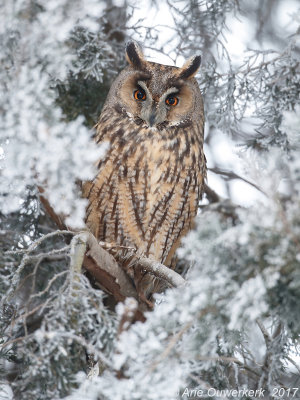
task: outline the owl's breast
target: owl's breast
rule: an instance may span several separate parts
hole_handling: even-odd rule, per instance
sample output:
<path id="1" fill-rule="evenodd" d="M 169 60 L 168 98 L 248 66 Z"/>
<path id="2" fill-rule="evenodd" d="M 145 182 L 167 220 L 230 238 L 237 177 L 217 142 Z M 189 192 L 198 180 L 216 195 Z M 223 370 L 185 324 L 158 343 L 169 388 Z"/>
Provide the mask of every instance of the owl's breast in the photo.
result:
<path id="1" fill-rule="evenodd" d="M 127 216 L 126 225 L 135 226 L 139 233 L 139 248 L 142 248 L 144 253 L 164 262 L 175 242 L 177 243 L 182 233 L 191 228 L 191 224 L 196 212 L 201 190 L 202 181 L 197 165 L 193 165 L 193 159 L 192 154 L 197 157 L 191 150 L 185 157 L 180 157 L 186 150 L 186 143 L 177 139 L 163 140 L 159 138 L 152 137 L 137 144 L 130 157 L 125 159 L 121 170 L 126 171 L 126 175 L 121 176 L 120 183 L 120 188 L 124 194 L 122 202 L 123 208 Z"/>
<path id="2" fill-rule="evenodd" d="M 128 135 L 115 135 L 105 159 L 99 163 L 99 171 L 88 194 L 89 202 L 87 217 L 87 224 L 94 234 L 101 240 L 119 243 L 123 245 L 134 246 L 145 254 L 167 264 L 179 244 L 180 238 L 191 227 L 192 221 L 196 213 L 204 177 L 200 170 L 201 164 L 201 146 L 186 141 L 188 134 L 163 136 L 159 134 L 149 134 L 149 130 L 140 129 L 135 132 L 129 131 Z"/>

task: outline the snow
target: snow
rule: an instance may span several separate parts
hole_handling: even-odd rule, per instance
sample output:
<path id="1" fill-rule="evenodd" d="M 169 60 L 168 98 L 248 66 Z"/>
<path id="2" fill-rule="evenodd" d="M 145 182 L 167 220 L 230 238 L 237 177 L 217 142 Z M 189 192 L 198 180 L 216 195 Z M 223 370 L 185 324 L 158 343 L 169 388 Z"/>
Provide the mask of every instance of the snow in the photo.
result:
<path id="1" fill-rule="evenodd" d="M 281 126 L 281 129 L 287 134 L 288 140 L 291 146 L 293 147 L 297 146 L 297 148 L 300 148 L 300 106 L 299 104 L 295 106 L 295 110 L 291 111 L 284 111 L 283 114 L 283 118 Z"/>
<path id="2" fill-rule="evenodd" d="M 128 299 L 125 304 L 117 306 L 116 316 L 104 308 L 102 291 L 92 289 L 83 276 L 76 284 L 79 296 L 70 295 L 70 291 L 53 291 L 54 300 L 49 303 L 40 329 L 32 337 L 34 352 L 26 352 L 26 357 L 39 360 L 27 374 L 39 378 L 42 367 L 46 376 L 51 378 L 52 354 L 62 380 L 68 366 L 68 357 L 75 342 L 85 348 L 91 346 L 99 358 L 105 354 L 108 366 L 104 374 L 91 380 L 82 372 L 75 371 L 79 388 L 66 398 L 70 400 L 103 398 L 129 400 L 145 398 L 153 400 L 176 398 L 178 392 L 196 377 L 204 375 L 217 377 L 216 370 L 225 375 L 223 365 L 216 361 L 220 354 L 237 356 L 241 361 L 245 353 L 257 355 L 256 361 L 261 362 L 266 353 L 262 336 L 247 341 L 245 337 L 257 334 L 256 319 L 261 317 L 265 321 L 281 319 L 285 325 L 279 341 L 274 343 L 273 355 L 279 369 L 292 342 L 285 340 L 299 322 L 295 294 L 299 289 L 299 188 L 300 176 L 299 146 L 300 105 L 293 106 L 288 97 L 280 96 L 280 108 L 275 97 L 276 115 L 282 117 L 275 139 L 283 133 L 282 141 L 273 145 L 268 142 L 263 152 L 241 151 L 235 147 L 236 140 L 224 134 L 231 126 L 233 113 L 243 116 L 235 107 L 233 96 L 227 105 L 228 92 L 237 97 L 237 91 L 232 80 L 217 82 L 221 100 L 208 93 L 207 116 L 208 123 L 215 124 L 210 132 L 207 127 L 207 137 L 214 133 L 206 147 L 209 166 L 213 166 L 216 159 L 224 169 L 230 169 L 257 184 L 265 195 L 257 190 L 247 188 L 247 184 L 233 182 L 227 192 L 225 183 L 210 173 L 209 184 L 225 197 L 229 194 L 235 203 L 248 206 L 241 208 L 224 201 L 221 208 L 212 203 L 199 213 L 195 228 L 183 241 L 178 253 L 180 257 L 193 264 L 188 274 L 188 285 L 157 296 L 155 311 L 148 313 L 146 323 L 136 323 L 120 334 L 116 331 L 125 309 L 130 313 L 135 307 L 135 301 Z M 20 0 L 13 8 L 11 0 L 7 0 L 0 21 L 0 32 L 11 40 L 0 55 L 7 68 L 0 72 L 0 84 L 5 86 L 1 103 L 4 112 L 0 120 L 0 127 L 3 134 L 0 153 L 2 169 L 0 178 L 2 211 L 9 212 L 20 209 L 27 186 L 44 186 L 46 196 L 57 212 L 67 215 L 67 223 L 74 227 L 82 227 L 86 204 L 74 182 L 94 177 L 96 160 L 104 156 L 107 146 L 96 147 L 91 140 L 91 132 L 84 124 L 83 118 L 79 117 L 70 122 L 65 121 L 51 88 L 58 78 L 63 78 L 68 70 L 79 72 L 81 67 L 65 41 L 80 18 L 82 24 L 94 30 L 102 5 L 97 0 L 83 1 L 52 0 L 41 2 L 46 8 L 32 24 L 16 24 L 16 13 L 26 12 L 27 2 Z M 231 25 L 233 32 L 226 36 L 237 66 L 239 52 L 245 48 L 244 40 L 248 39 L 248 28 L 234 41 L 234 37 L 243 25 L 243 20 Z M 259 127 L 262 115 L 250 115 L 258 110 L 253 105 L 245 111 L 247 134 Z M 171 21 L 165 4 L 158 14 L 153 11 L 146 17 L 154 20 L 156 14 L 161 15 L 165 24 Z M 0 386 L 0 396 L 12 397 L 11 387 L 4 382 Z M 158 53 L 148 48 L 146 54 L 161 62 Z M 21 267 L 10 282 L 16 285 L 19 281 Z M 259 95 L 276 96 L 275 84 L 270 93 L 260 92 Z M 119 380 L 115 374 L 120 369 L 127 378 Z M 179 66 L 183 58 L 170 53 Z M 239 378 L 236 365 L 234 377 Z M 17 35 L 10 27 L 21 31 Z M 270 101 L 264 97 L 259 103 Z M 284 59 L 287 68 L 290 59 Z M 273 127 L 272 121 L 265 130 Z M 226 69 L 225 62 L 220 69 Z"/>
<path id="3" fill-rule="evenodd" d="M 85 180 L 93 178 L 95 173 L 95 162 L 103 156 L 107 147 L 96 146 L 91 139 L 92 132 L 84 126 L 84 118 L 80 117 L 68 123 L 63 121 L 63 116 L 55 101 L 55 92 L 51 87 L 56 79 L 62 79 L 72 66 L 73 55 L 68 45 L 67 40 L 76 23 L 88 24 L 100 15 L 104 5 L 94 0 L 73 2 L 52 0 L 42 2 L 44 7 L 32 24 L 27 24 L 25 19 L 18 22 L 14 16 L 28 6 L 26 1 L 19 1 L 15 7 L 11 7 L 12 3 L 8 0 L 0 19 L 3 33 L 14 38 L 15 48 L 10 56 L 16 54 L 13 67 L 8 73 L 4 70 L 1 74 L 2 81 L 5 86 L 5 94 L 2 98 L 2 106 L 4 110 L 0 119 L 0 128 L 6 135 L 2 137 L 1 150 L 3 156 L 1 160 L 2 170 L 0 181 L 0 202 L 3 212 L 8 213 L 18 210 L 22 203 L 22 196 L 27 186 L 38 185 L 44 188 L 46 196 L 57 213 L 66 215 L 68 225 L 72 228 L 80 228 L 84 226 L 84 220 L 86 201 L 82 199 L 76 183 L 78 179 Z M 12 24 L 6 23 L 9 18 Z M 15 34 L 18 29 L 21 35 Z M 12 49 L 8 45 L 8 53 Z"/>
<path id="4" fill-rule="evenodd" d="M 0 382 L 0 400 L 13 400 L 13 392 L 11 388 L 8 384 Z"/>

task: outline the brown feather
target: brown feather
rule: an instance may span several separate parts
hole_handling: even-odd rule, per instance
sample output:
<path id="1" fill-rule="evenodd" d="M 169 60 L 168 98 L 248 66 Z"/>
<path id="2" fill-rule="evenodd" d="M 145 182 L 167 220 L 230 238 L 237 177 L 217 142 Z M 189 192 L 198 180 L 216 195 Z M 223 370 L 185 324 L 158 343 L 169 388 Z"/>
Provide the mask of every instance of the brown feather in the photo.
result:
<path id="1" fill-rule="evenodd" d="M 153 128 L 148 127 L 144 120 L 140 118 L 139 109 L 140 105 L 135 103 L 131 93 L 134 88 L 137 64 L 124 70 L 113 84 L 98 123 L 95 139 L 97 143 L 110 142 L 110 147 L 105 157 L 98 164 L 98 172 L 92 184 L 87 185 L 84 194 L 89 200 L 86 221 L 88 227 L 99 240 L 136 248 L 139 253 L 165 264 L 174 269 L 174 256 L 182 238 L 192 227 L 203 188 L 206 175 L 206 165 L 203 150 L 203 131 L 204 123 L 202 99 L 197 83 L 192 77 L 179 93 L 180 98 L 177 110 L 168 110 L 168 118 Z M 152 78 L 145 81 L 148 89 L 160 98 L 169 81 L 179 73 L 177 68 L 148 62 L 143 59 L 142 63 L 147 63 L 147 69 Z M 134 279 L 141 297 L 148 297 L 160 288 L 157 279 L 137 268 L 128 271 Z M 141 56 L 135 47 L 128 47 L 127 51 L 132 63 L 135 57 Z M 127 258 L 123 249 L 119 256 L 120 263 Z"/>

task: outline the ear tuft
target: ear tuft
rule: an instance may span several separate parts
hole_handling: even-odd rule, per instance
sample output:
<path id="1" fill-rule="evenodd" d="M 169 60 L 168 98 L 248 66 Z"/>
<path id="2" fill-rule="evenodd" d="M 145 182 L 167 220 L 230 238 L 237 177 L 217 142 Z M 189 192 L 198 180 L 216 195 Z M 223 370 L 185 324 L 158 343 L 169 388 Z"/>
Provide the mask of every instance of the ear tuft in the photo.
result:
<path id="1" fill-rule="evenodd" d="M 201 62 L 201 56 L 199 55 L 197 56 L 195 56 L 186 61 L 186 62 L 181 69 L 180 67 L 179 76 L 179 78 L 184 79 L 186 79 L 191 78 L 195 76 L 200 66 Z"/>
<path id="2" fill-rule="evenodd" d="M 131 41 L 127 43 L 125 53 L 126 58 L 129 64 L 131 64 L 134 68 L 138 68 L 141 69 L 144 62 L 144 57 L 143 53 L 141 49 L 137 43 L 133 41 Z"/>

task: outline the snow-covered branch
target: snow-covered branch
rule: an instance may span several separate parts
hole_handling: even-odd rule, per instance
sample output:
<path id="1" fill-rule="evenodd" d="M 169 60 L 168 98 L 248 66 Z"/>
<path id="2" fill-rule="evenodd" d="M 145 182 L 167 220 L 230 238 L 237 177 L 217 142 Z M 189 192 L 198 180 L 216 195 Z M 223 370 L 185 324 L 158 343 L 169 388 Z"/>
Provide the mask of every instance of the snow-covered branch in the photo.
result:
<path id="1" fill-rule="evenodd" d="M 107 252 L 97 241 L 95 237 L 90 233 L 86 231 L 77 235 L 72 239 L 71 248 L 71 267 L 78 272 L 82 265 L 95 279 L 99 286 L 109 293 L 112 294 L 117 301 L 123 301 L 128 297 L 138 298 L 137 293 L 129 277 L 119 265 L 112 255 Z M 136 257 L 135 263 L 157 277 L 164 280 L 172 287 L 178 287 L 184 285 L 186 282 L 179 274 L 160 263 L 145 257 Z"/>

